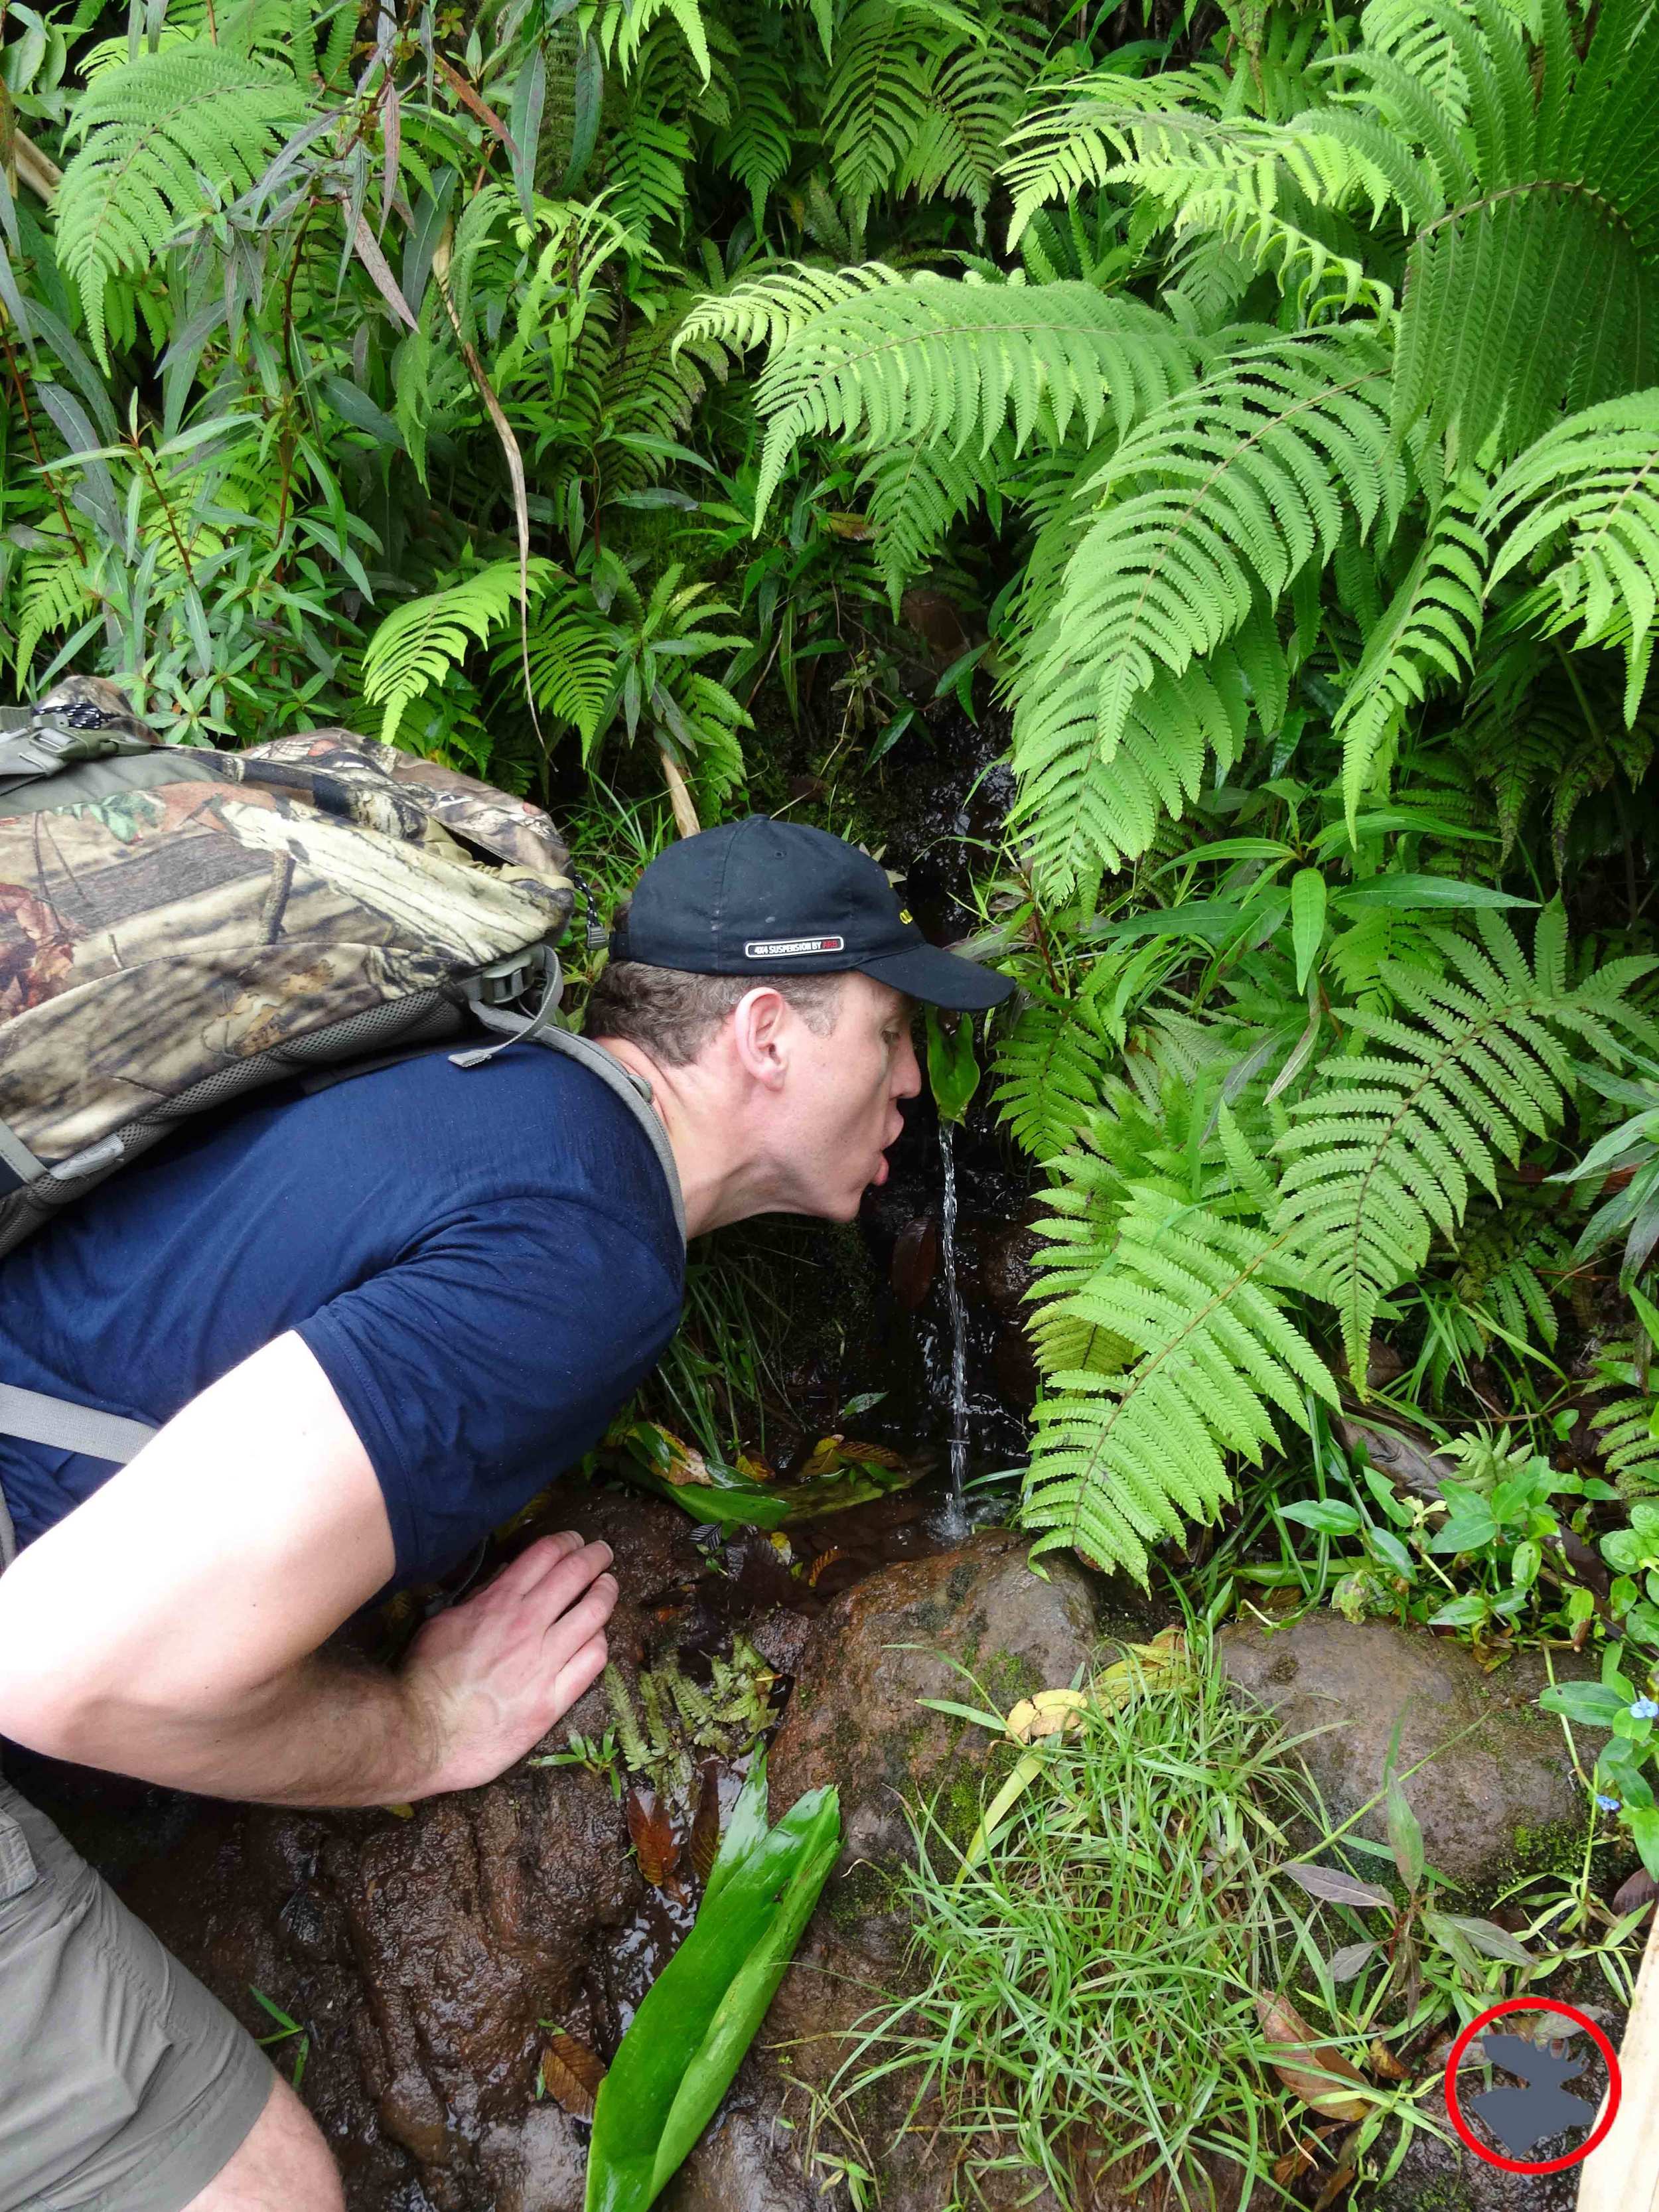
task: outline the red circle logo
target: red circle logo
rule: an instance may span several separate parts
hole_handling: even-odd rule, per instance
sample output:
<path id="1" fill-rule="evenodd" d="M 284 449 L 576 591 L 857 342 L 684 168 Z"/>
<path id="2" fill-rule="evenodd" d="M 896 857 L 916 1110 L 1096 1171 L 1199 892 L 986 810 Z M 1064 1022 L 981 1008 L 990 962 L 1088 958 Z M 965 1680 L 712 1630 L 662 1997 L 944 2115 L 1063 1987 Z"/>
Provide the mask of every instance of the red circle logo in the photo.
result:
<path id="1" fill-rule="evenodd" d="M 1565 2003 L 1542 1997 L 1523 1996 L 1504 2001 L 1483 2012 L 1462 2031 L 1449 2054 L 1444 2075 L 1444 2094 L 1449 2118 L 1460 2141 L 1479 2159 L 1507 2172 L 1524 2175 L 1546 2175 L 1570 2168 L 1585 2160 L 1609 2133 L 1619 2108 L 1623 2087 L 1617 2056 L 1607 2035 L 1584 2014 Z M 1571 2031 L 1589 2034 L 1608 2068 L 1608 2087 L 1604 2107 L 1593 2131 L 1577 2148 L 1550 2160 L 1530 2161 L 1502 2154 L 1480 2142 L 1463 2114 L 1458 2100 L 1456 2077 L 1463 2056 L 1473 2040 L 1500 2016 L 1516 2012 L 1554 2014 L 1570 2023 Z M 1541 2126 L 1529 2140 L 1561 2131 L 1561 2127 Z M 1517 2100 L 1523 2099 L 1525 2092 L 1498 2093 Z"/>

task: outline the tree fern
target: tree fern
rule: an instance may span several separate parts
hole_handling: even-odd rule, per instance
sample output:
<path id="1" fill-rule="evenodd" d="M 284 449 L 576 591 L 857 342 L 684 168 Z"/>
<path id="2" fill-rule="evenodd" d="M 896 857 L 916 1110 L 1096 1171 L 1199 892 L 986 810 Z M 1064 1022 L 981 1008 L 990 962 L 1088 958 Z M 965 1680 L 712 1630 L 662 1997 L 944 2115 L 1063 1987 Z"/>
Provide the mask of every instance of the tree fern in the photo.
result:
<path id="1" fill-rule="evenodd" d="M 453 584 L 392 611 L 369 639 L 363 658 L 362 690 L 366 702 L 385 708 L 380 737 L 392 743 L 406 708 L 446 675 L 464 658 L 471 642 L 483 642 L 518 603 L 520 571 L 516 559 L 493 562 Z M 530 562 L 530 588 L 533 594 L 544 588 L 555 573 L 551 562 L 536 558 Z"/>
<path id="2" fill-rule="evenodd" d="M 1559 545 L 1563 550 L 1543 579 L 1541 593 L 1550 630 L 1579 629 L 1578 646 L 1607 642 L 1622 646 L 1626 659 L 1626 720 L 1632 723 L 1646 682 L 1659 616 L 1659 390 L 1648 388 L 1581 411 L 1559 425 L 1513 460 L 1492 485 L 1480 520 L 1488 532 L 1512 524 L 1492 562 L 1489 586 Z"/>
<path id="3" fill-rule="evenodd" d="M 1338 1310 L 1352 1373 L 1364 1374 L 1373 1320 L 1384 1295 L 1421 1269 L 1435 1229 L 1450 1237 L 1463 1216 L 1473 1180 L 1496 1194 L 1498 1158 L 1515 1162 L 1526 1135 L 1541 1136 L 1560 1119 L 1573 1086 L 1573 1064 L 1563 1036 L 1614 1063 L 1620 1057 L 1620 1031 L 1644 1034 L 1649 1025 L 1626 1001 L 1626 988 L 1656 963 L 1644 958 L 1611 961 L 1575 986 L 1567 979 L 1564 916 L 1558 904 L 1540 915 L 1529 966 L 1504 922 L 1486 913 L 1479 916 L 1480 945 L 1451 932 L 1430 932 L 1448 967 L 1443 977 L 1387 966 L 1381 979 L 1407 1020 L 1350 1007 L 1337 1015 L 1370 1049 L 1322 1063 L 1315 1095 L 1292 1109 L 1296 1127 L 1279 1142 L 1285 1166 L 1275 1224 L 1301 1262 L 1307 1286 Z"/>
<path id="4" fill-rule="evenodd" d="M 193 41 L 103 71 L 74 105 L 70 130 L 82 143 L 64 171 L 56 204 L 58 259 L 79 289 L 94 349 L 108 368 L 103 300 L 112 276 L 146 266 L 184 226 L 252 185 L 306 109 L 306 94 L 292 71 L 263 59 Z"/>
<path id="5" fill-rule="evenodd" d="M 1134 1358 L 1120 1375 L 1085 1369 L 1049 1374 L 1034 1416 L 1033 1451 L 1023 1509 L 1024 1524 L 1039 1532 L 1035 1553 L 1068 1546 L 1103 1568 L 1125 1567 L 1144 1582 L 1150 1544 L 1182 1533 L 1184 1520 L 1210 1520 L 1232 1493 L 1225 1455 L 1236 1452 L 1255 1464 L 1279 1440 L 1275 1413 L 1301 1425 L 1310 1393 L 1334 1405 L 1336 1390 L 1328 1370 L 1284 1314 L 1284 1300 L 1297 1286 L 1297 1269 L 1285 1259 L 1285 1241 L 1155 1184 L 1133 1188 L 1089 1277 L 1059 1302 L 1067 1317 L 1121 1339 Z"/>

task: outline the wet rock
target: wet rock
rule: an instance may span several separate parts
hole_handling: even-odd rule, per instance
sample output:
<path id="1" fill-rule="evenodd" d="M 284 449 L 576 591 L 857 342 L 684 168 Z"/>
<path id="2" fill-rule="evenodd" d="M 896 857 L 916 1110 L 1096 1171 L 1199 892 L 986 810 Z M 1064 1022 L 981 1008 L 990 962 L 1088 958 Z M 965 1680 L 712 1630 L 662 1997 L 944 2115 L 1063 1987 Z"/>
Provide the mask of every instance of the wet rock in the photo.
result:
<path id="1" fill-rule="evenodd" d="M 946 1825 L 963 1834 L 979 1817 L 981 1778 L 994 1746 L 988 1733 L 917 1702 L 927 1698 L 983 1702 L 944 1655 L 969 1668 L 989 1700 L 1003 1707 L 1033 1689 L 1070 1682 L 1094 1652 L 1104 1626 L 1140 1633 L 1142 1620 L 1101 1622 L 1096 1585 L 1067 1559 L 1049 1557 L 1046 1582 L 1026 1566 L 1029 1542 L 1005 1531 L 981 1531 L 954 1552 L 893 1565 L 846 1592 L 813 1624 L 799 1662 L 796 1694 L 769 1759 L 775 1813 L 819 1784 L 834 1782 L 841 1794 L 844 1850 L 811 1927 L 726 2105 L 663 2202 L 672 2212 L 796 2212 L 810 2204 L 834 2212 L 848 2200 L 821 2166 L 809 2171 L 810 2112 L 849 2052 L 848 2031 L 903 1981 L 906 1923 L 889 1905 L 890 1872 L 912 1847 L 904 1801 L 933 1796 Z M 857 2117 L 866 2150 L 881 2167 L 883 2212 L 939 2212 L 960 2200 L 950 2139 L 903 2124 L 915 2082 L 896 2078 L 861 2099 Z M 1057 2212 L 1036 2175 L 1007 2175 L 1007 2203 Z M 848 2147 L 832 2130 L 823 2139 L 830 2152 Z"/>
<path id="2" fill-rule="evenodd" d="M 1584 1830 L 1585 1802 L 1558 1721 L 1537 1711 L 1534 1699 L 1548 1680 L 1540 1654 L 1522 1654 L 1490 1674 L 1462 1645 L 1380 1622 L 1351 1623 L 1329 1612 L 1317 1612 L 1271 1633 L 1250 1626 L 1230 1628 L 1220 1639 L 1223 1662 L 1232 1680 L 1273 1711 L 1288 1735 L 1320 1731 L 1297 1747 L 1333 1820 L 1341 1821 L 1383 1790 L 1385 1764 L 1395 1725 L 1401 1723 L 1397 1763 L 1405 1792 L 1423 1827 L 1428 1864 L 1478 1894 L 1577 1850 Z M 1359 1833 L 1383 1841 L 1385 1823 L 1379 1806 L 1359 1822 Z M 1591 1663 L 1554 1654 L 1557 1676 L 1591 1674 Z M 1592 1756 L 1600 1736 L 1584 1730 Z M 1425 1759 L 1431 1762 L 1406 1779 L 1407 1771 Z"/>
<path id="3" fill-rule="evenodd" d="M 908 1847 L 902 1799 L 932 1793 L 948 1779 L 954 1792 L 974 1795 L 989 1741 L 982 1731 L 923 1707 L 923 1698 L 981 1702 L 951 1661 L 972 1673 L 984 1696 L 1006 1706 L 1036 1688 L 1068 1683 L 1092 1650 L 1098 1632 L 1093 1588 L 1079 1568 L 1057 1554 L 1045 1559 L 1049 1579 L 1038 1578 L 1025 1565 L 1030 1542 L 1006 1531 L 987 1529 L 958 1550 L 892 1566 L 848 1590 L 815 1623 L 798 1664 L 796 1692 L 769 1758 L 773 1791 L 779 1808 L 819 1784 L 834 1783 L 841 1789 L 845 1870 L 858 1860 L 890 1859 Z"/>

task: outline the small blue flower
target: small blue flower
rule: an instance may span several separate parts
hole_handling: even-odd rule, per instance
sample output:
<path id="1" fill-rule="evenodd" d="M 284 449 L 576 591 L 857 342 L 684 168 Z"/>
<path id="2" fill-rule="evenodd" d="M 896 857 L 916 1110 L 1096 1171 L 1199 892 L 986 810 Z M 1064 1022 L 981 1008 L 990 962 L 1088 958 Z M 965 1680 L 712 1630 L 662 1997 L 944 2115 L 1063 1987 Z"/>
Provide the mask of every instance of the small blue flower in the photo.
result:
<path id="1" fill-rule="evenodd" d="M 1598 1807 L 1604 1812 L 1615 1813 L 1621 1809 L 1620 1801 L 1615 1797 L 1598 1792 L 1595 1801 Z"/>
<path id="2" fill-rule="evenodd" d="M 1651 1698 L 1644 1696 L 1636 1699 L 1628 1708 L 1630 1717 L 1640 1721 L 1650 1721 L 1659 1717 L 1659 1702 Z"/>

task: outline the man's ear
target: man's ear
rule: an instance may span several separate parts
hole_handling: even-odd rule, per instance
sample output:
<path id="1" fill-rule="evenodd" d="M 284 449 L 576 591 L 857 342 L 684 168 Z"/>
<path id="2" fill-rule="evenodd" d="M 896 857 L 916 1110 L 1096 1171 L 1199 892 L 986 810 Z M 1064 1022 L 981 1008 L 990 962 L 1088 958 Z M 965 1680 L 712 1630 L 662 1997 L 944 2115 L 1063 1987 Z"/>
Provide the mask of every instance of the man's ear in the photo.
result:
<path id="1" fill-rule="evenodd" d="M 774 988 L 763 986 L 748 992 L 739 1002 L 733 1013 L 733 1047 L 744 1073 L 772 1091 L 781 1087 L 789 1060 L 789 1030 L 793 1012 L 787 1000 Z"/>

